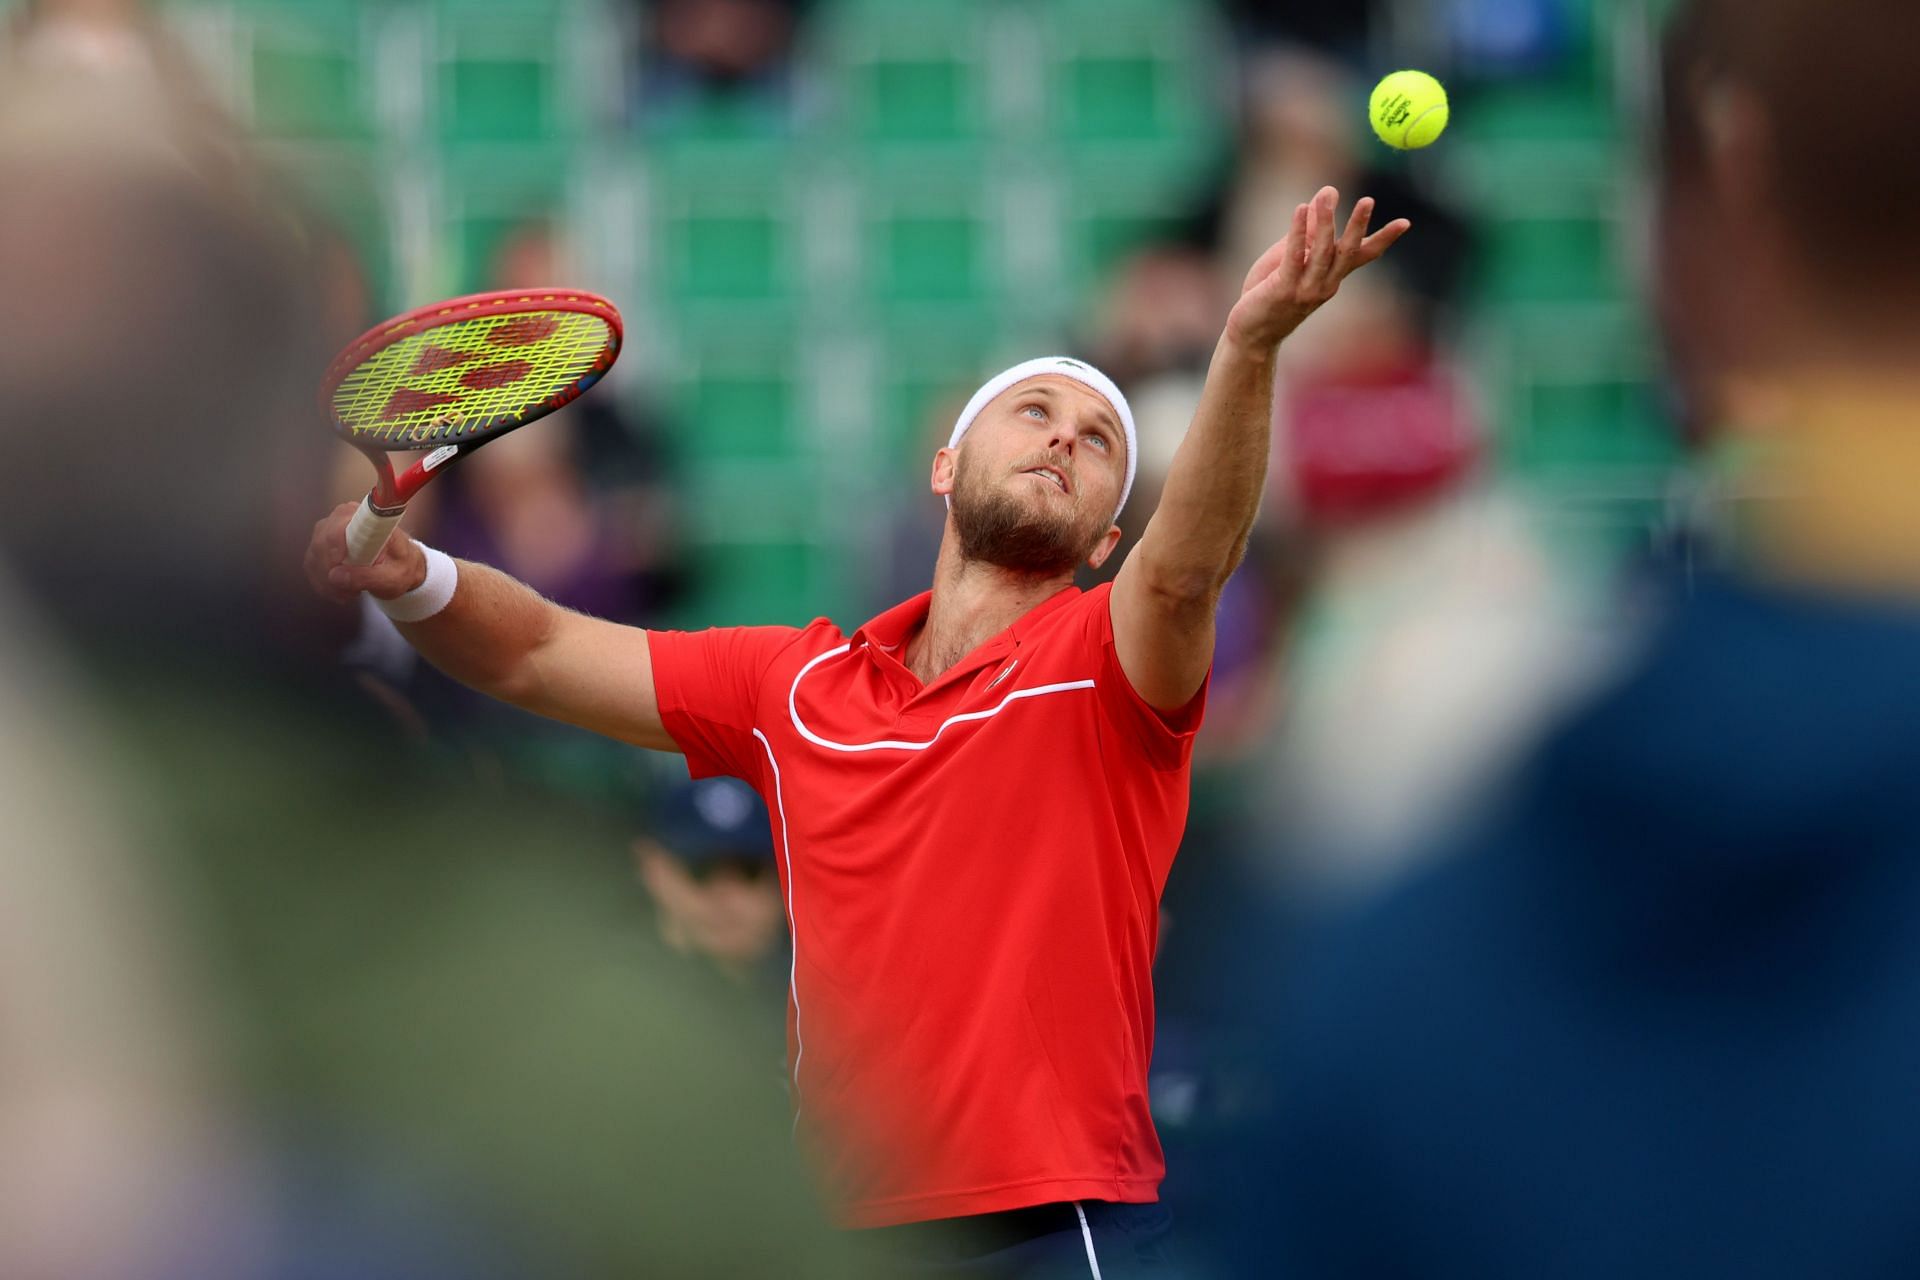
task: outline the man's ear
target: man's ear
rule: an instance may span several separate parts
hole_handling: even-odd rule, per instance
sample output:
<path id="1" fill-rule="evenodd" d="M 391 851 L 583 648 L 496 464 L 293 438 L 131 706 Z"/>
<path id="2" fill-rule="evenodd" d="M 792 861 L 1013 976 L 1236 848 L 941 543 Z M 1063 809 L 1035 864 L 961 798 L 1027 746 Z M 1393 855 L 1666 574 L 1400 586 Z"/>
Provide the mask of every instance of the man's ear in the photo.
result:
<path id="1" fill-rule="evenodd" d="M 936 451 L 933 461 L 931 476 L 931 490 L 935 495 L 949 496 L 953 493 L 957 471 L 958 449 L 944 447 Z"/>
<path id="2" fill-rule="evenodd" d="M 1088 565 L 1095 570 L 1099 569 L 1114 551 L 1121 537 L 1122 531 L 1116 523 L 1107 530 L 1088 557 Z"/>

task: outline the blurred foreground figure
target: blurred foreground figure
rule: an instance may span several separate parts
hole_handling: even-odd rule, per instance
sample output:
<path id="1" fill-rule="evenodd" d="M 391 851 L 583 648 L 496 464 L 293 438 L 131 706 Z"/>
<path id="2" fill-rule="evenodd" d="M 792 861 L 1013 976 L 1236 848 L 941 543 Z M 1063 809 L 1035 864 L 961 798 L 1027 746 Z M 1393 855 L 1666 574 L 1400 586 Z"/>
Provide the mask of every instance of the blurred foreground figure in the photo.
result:
<path id="1" fill-rule="evenodd" d="M 703 957 L 728 976 L 784 997 L 787 965 L 780 946 L 785 924 L 768 813 L 756 793 L 739 779 L 713 778 L 682 784 L 667 794 L 653 820 L 653 834 L 635 839 L 634 852 L 638 874 L 656 904 L 661 939 L 675 951 Z"/>
<path id="2" fill-rule="evenodd" d="M 188 994 L 170 904 L 142 859 L 124 803 L 102 785 L 98 726 L 68 686 L 67 671 L 5 581 L 0 583 L 0 812 L 6 815 L 5 839 L 0 839 L 0 1274 L 11 1280 L 128 1280 L 171 1275 L 219 1278 L 255 1273 L 259 1236 L 246 1230 L 256 1204 L 244 1179 L 243 1144 L 209 1094 L 202 1014 Z"/>
<path id="3" fill-rule="evenodd" d="M 331 674 L 343 618 L 314 606 L 290 573 L 302 535 L 281 520 L 316 499 L 331 446 L 309 400 L 326 353 L 303 322 L 314 294 L 298 217 L 179 118 L 54 69 L 0 79 L 0 478 L 0 857 L 0 1275 L 9 1280 L 547 1280 L 608 1275 L 851 1275 L 817 1226 L 785 1134 L 783 1096 L 729 1011 L 605 903 L 619 883 L 621 832 L 578 813 L 531 812 L 409 756 L 374 712 Z M 45 637 L 23 643 L 23 616 Z"/>
<path id="4" fill-rule="evenodd" d="M 1225 1275 L 1419 1277 L 1878 1276 L 1913 1274 L 1920 1236 L 1920 815 L 1920 242 L 1920 170 L 1902 160 L 1908 128 L 1900 116 L 1920 15 L 1909 0 L 1702 0 L 1682 6 L 1667 54 L 1659 281 L 1675 369 L 1699 422 L 1753 429 L 1765 502 L 1744 513 L 1742 568 L 1653 593 L 1635 656 L 1540 746 L 1501 804 L 1451 860 L 1310 940 L 1268 1034 L 1283 1063 L 1277 1116 L 1220 1182 L 1248 1197 L 1248 1234 L 1220 1266 Z"/>

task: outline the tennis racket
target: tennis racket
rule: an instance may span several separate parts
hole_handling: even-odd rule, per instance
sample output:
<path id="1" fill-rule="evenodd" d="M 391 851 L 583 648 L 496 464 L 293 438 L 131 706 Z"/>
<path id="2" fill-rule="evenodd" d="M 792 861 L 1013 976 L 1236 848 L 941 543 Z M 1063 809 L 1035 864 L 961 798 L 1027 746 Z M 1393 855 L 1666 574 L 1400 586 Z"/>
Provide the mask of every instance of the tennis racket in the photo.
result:
<path id="1" fill-rule="evenodd" d="M 376 483 L 349 522 L 346 533 L 349 564 L 368 565 L 378 557 L 414 494 L 464 455 L 575 400 L 605 374 L 619 354 L 624 332 L 618 309 L 601 297 L 574 290 L 536 289 L 475 294 L 422 307 L 385 322 L 350 343 L 328 367 L 320 392 L 337 433 L 367 456 L 376 470 Z M 422 454 L 396 477 L 393 453 Z"/>

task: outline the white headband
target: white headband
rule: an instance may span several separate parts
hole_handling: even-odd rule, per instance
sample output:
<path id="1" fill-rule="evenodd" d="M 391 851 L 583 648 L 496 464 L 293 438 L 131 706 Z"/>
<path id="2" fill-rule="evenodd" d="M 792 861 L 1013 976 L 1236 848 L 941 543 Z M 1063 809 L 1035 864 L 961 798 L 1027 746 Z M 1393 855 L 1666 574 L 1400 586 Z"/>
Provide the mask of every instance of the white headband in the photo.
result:
<path id="1" fill-rule="evenodd" d="M 1000 394 L 1021 381 L 1044 374 L 1054 374 L 1072 379 L 1090 388 L 1106 400 L 1120 419 L 1126 442 L 1125 476 L 1120 502 L 1114 513 L 1116 517 L 1128 498 L 1135 476 L 1138 450 L 1135 424 L 1128 402 L 1117 386 L 1103 373 L 1089 365 L 1069 357 L 1051 356 L 1032 359 L 1009 368 L 988 381 L 971 398 L 960 415 L 948 444 L 948 448 L 956 448 L 981 411 Z"/>

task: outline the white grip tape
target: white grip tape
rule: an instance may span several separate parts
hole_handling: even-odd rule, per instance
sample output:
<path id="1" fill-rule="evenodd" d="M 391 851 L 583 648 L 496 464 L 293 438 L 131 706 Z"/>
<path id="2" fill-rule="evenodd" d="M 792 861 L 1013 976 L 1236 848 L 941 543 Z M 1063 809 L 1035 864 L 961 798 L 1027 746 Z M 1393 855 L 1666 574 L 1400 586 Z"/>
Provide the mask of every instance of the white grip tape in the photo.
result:
<path id="1" fill-rule="evenodd" d="M 370 497 L 364 499 L 349 521 L 346 531 L 347 559 L 350 564 L 360 566 L 371 564 L 385 546 L 403 513 L 383 514 L 372 508 Z"/>
<path id="2" fill-rule="evenodd" d="M 457 563 L 445 553 L 424 544 L 419 544 L 426 561 L 426 574 L 421 584 L 403 595 L 390 600 L 374 598 L 374 604 L 393 621 L 409 623 L 422 621 L 440 612 L 451 601 L 457 586 Z"/>

